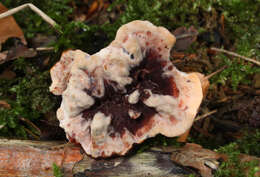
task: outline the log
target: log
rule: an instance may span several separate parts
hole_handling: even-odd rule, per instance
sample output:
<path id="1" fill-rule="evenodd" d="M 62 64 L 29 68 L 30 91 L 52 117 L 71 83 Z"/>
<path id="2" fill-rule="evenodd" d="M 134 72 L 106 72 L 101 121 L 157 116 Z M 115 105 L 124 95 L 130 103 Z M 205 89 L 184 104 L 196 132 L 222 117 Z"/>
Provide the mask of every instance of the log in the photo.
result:
<path id="1" fill-rule="evenodd" d="M 63 142 L 52 141 L 40 141 L 16 140 L 0 139 L 0 177 L 28 177 L 49 177 L 53 176 L 53 171 L 52 167 L 54 163 L 61 168 L 64 174 L 64 177 L 90 177 L 88 176 L 95 177 L 123 177 L 127 176 L 138 177 L 156 177 L 160 176 L 167 177 L 183 177 L 193 173 L 190 169 L 176 164 L 171 159 L 171 153 L 159 151 L 149 150 L 145 152 L 129 155 L 122 157 L 117 157 L 106 159 L 94 159 L 86 155 L 79 146 L 71 144 L 62 145 Z"/>

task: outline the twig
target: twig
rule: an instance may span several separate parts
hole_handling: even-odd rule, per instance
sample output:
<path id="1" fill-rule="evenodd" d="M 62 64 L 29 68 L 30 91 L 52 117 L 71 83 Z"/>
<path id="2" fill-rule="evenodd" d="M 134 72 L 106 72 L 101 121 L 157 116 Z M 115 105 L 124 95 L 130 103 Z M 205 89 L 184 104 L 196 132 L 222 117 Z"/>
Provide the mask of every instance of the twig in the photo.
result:
<path id="1" fill-rule="evenodd" d="M 176 40 L 177 40 L 189 37 L 194 37 L 198 35 L 199 34 L 196 33 L 192 34 L 187 34 L 177 35 L 175 36 Z"/>
<path id="2" fill-rule="evenodd" d="M 41 130 L 33 123 L 29 120 L 22 117 L 20 119 L 28 124 L 37 130 L 39 134 L 41 134 Z"/>
<path id="3" fill-rule="evenodd" d="M 220 72 L 227 68 L 227 66 L 225 66 L 212 73 L 204 77 L 206 78 L 203 78 L 208 80 L 209 79 Z"/>
<path id="4" fill-rule="evenodd" d="M 40 47 L 36 48 L 36 51 L 49 51 L 54 50 L 54 47 Z"/>
<path id="5" fill-rule="evenodd" d="M 26 132 L 30 134 L 32 136 L 37 140 L 40 140 L 40 136 L 37 135 L 33 133 L 33 132 L 26 128 L 24 128 Z"/>
<path id="6" fill-rule="evenodd" d="M 38 8 L 32 4 L 31 3 L 27 3 L 25 4 L 24 4 L 15 8 L 9 10 L 5 12 L 0 14 L 0 19 L 10 16 L 28 7 L 37 14 L 41 17 L 42 17 L 42 19 L 51 25 L 57 32 L 62 33 L 58 28 L 56 28 L 60 26 L 52 19 L 42 11 Z"/>
<path id="7" fill-rule="evenodd" d="M 217 48 L 213 47 L 210 49 L 218 52 L 220 52 L 225 53 L 229 55 L 237 57 L 243 59 L 247 61 L 249 61 L 253 63 L 258 65 L 259 66 L 260 66 L 260 62 L 250 58 L 243 56 L 240 55 L 236 53 L 222 49 Z"/>
<path id="8" fill-rule="evenodd" d="M 196 117 L 194 121 L 197 121 L 205 118 L 217 112 L 217 110 L 212 110 L 214 111 L 211 111 L 200 116 Z"/>
<path id="9" fill-rule="evenodd" d="M 190 130 L 189 128 L 186 132 L 178 137 L 177 142 L 186 142 L 187 138 L 189 135 Z M 200 116 L 197 116 L 194 121 L 194 122 L 205 118 L 217 112 L 217 110 L 212 110 L 214 111 L 211 111 L 207 113 Z M 211 136 L 212 135 L 207 134 L 207 136 Z M 193 126 L 195 126 L 194 124 Z"/>

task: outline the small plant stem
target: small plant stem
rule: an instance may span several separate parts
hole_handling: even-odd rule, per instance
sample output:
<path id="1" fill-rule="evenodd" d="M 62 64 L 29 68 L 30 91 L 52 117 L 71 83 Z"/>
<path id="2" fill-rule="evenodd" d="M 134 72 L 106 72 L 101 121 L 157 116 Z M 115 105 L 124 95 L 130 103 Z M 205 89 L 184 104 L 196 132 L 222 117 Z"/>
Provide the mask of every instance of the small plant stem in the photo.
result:
<path id="1" fill-rule="evenodd" d="M 186 142 L 187 139 L 189 135 L 190 130 L 189 128 L 186 132 L 178 137 L 177 142 Z M 197 116 L 194 121 L 194 122 L 205 118 L 217 112 L 217 110 L 212 110 L 214 111 L 211 111 L 200 116 Z"/>
<path id="2" fill-rule="evenodd" d="M 54 50 L 54 47 L 40 47 L 36 48 L 36 51 L 49 51 Z"/>
<path id="3" fill-rule="evenodd" d="M 22 117 L 20 119 L 28 124 L 37 130 L 39 134 L 41 134 L 41 130 L 33 123 L 29 120 Z"/>
<path id="4" fill-rule="evenodd" d="M 177 35 L 175 36 L 176 40 L 183 39 L 184 38 L 197 36 L 199 34 L 184 34 L 180 35 Z"/>
<path id="5" fill-rule="evenodd" d="M 30 3 L 25 3 L 27 4 L 24 4 L 15 8 L 9 10 L 5 12 L 0 14 L 0 19 L 10 16 L 24 9 L 29 7 L 30 9 L 40 16 L 43 20 L 51 25 L 57 32 L 61 33 L 63 32 L 59 30 L 59 25 L 52 19 L 42 11 L 34 5 Z"/>
<path id="6" fill-rule="evenodd" d="M 209 79 L 220 72 L 227 68 L 227 66 L 223 66 L 223 67 L 212 73 L 204 77 L 206 78 L 203 78 L 208 80 Z"/>
<path id="7" fill-rule="evenodd" d="M 214 111 L 211 111 L 200 116 L 196 117 L 194 121 L 197 121 L 205 118 L 217 112 L 217 110 L 212 110 Z"/>
<path id="8" fill-rule="evenodd" d="M 40 137 L 37 135 L 33 133 L 33 132 L 26 128 L 24 128 L 26 132 L 30 134 L 32 136 L 37 140 L 40 140 Z"/>
<path id="9" fill-rule="evenodd" d="M 258 65 L 259 66 L 260 66 L 260 62 L 255 60 L 251 58 L 246 57 L 230 51 L 224 50 L 226 49 L 221 49 L 213 47 L 210 49 L 218 52 L 226 53 L 226 54 L 240 58 L 253 63 Z"/>

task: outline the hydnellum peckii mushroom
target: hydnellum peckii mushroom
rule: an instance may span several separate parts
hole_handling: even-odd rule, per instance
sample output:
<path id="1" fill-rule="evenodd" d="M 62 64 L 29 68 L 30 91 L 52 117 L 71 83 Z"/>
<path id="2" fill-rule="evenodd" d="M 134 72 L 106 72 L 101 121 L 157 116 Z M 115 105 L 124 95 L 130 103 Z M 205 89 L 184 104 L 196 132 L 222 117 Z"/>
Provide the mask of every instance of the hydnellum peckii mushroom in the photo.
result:
<path id="1" fill-rule="evenodd" d="M 94 157 L 108 157 L 114 154 L 124 155 L 132 147 L 134 143 L 140 143 L 146 139 L 154 136 L 160 133 L 168 137 L 174 137 L 182 134 L 191 127 L 196 114 L 203 97 L 202 86 L 199 75 L 195 73 L 188 74 L 178 71 L 169 60 L 170 50 L 175 42 L 175 37 L 166 29 L 162 27 L 157 27 L 147 21 L 134 21 L 122 26 L 118 31 L 115 40 L 107 47 L 101 50 L 97 54 L 89 55 L 79 50 L 71 50 L 64 52 L 60 60 L 51 70 L 52 84 L 50 88 L 51 92 L 57 95 L 62 95 L 62 102 L 60 107 L 57 112 L 57 116 L 60 122 L 60 126 L 65 130 L 68 138 L 81 144 L 86 153 Z"/>

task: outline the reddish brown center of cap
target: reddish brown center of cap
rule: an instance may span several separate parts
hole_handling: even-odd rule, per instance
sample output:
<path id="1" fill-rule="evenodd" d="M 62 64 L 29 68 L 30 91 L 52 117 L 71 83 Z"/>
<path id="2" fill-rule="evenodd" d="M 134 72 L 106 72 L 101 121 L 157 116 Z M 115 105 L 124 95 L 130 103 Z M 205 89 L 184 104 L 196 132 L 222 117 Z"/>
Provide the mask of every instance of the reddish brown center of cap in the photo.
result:
<path id="1" fill-rule="evenodd" d="M 135 135 L 138 130 L 146 125 L 152 124 L 151 118 L 157 113 L 155 109 L 147 106 L 142 102 L 150 96 L 146 89 L 150 89 L 153 94 L 166 95 L 171 95 L 178 98 L 179 91 L 172 77 L 163 76 L 163 68 L 168 64 L 167 61 L 160 59 L 153 51 L 149 51 L 146 56 L 140 64 L 140 65 L 134 68 L 130 72 L 130 76 L 133 80 L 132 83 L 126 86 L 126 94 L 122 91 L 115 91 L 116 83 L 112 81 L 107 80 L 104 82 L 105 88 L 105 95 L 101 98 L 95 98 L 95 104 L 88 109 L 84 110 L 83 115 L 84 119 L 93 119 L 94 115 L 98 112 L 102 112 L 107 116 L 111 116 L 111 123 L 109 128 L 110 136 L 114 136 L 116 132 L 122 134 L 126 129 Z M 140 92 L 139 101 L 135 104 L 130 104 L 128 101 L 127 96 L 137 90 Z M 134 119 L 129 116 L 129 110 L 136 112 L 140 114 L 138 118 Z M 91 90 L 86 90 L 90 96 L 91 94 Z"/>

